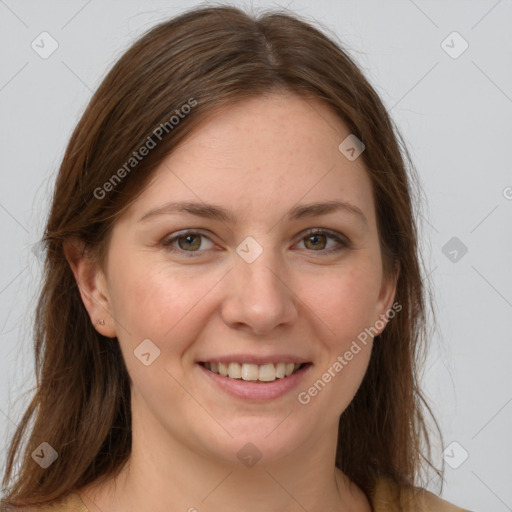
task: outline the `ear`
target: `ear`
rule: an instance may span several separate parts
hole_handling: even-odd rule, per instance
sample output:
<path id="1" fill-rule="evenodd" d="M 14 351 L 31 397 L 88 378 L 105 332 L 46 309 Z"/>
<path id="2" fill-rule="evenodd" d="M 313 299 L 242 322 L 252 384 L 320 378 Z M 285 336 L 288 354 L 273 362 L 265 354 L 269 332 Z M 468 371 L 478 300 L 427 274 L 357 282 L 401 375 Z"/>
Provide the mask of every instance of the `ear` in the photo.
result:
<path id="1" fill-rule="evenodd" d="M 107 337 L 116 337 L 115 324 L 113 317 L 106 276 L 99 266 L 97 262 L 87 249 L 83 241 L 76 239 L 66 240 L 63 245 L 63 251 L 73 273 L 79 289 L 83 303 L 89 314 L 92 324 L 99 333 Z"/>
<path id="2" fill-rule="evenodd" d="M 379 336 L 384 330 L 389 320 L 388 315 L 392 318 L 395 316 L 395 312 L 402 310 L 402 305 L 398 304 L 395 307 L 393 303 L 396 293 L 396 288 L 398 279 L 400 272 L 400 266 L 397 260 L 391 273 L 387 275 L 383 275 L 376 309 L 377 317 L 375 323 Z M 389 315 L 391 311 L 393 314 Z"/>

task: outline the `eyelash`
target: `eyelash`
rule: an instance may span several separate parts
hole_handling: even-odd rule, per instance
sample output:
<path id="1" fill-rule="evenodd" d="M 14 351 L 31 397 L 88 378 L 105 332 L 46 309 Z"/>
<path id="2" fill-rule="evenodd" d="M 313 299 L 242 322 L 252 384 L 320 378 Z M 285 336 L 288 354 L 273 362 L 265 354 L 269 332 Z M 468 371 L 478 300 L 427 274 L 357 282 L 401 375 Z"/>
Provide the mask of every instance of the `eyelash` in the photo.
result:
<path id="1" fill-rule="evenodd" d="M 309 252 L 318 252 L 322 256 L 330 255 L 339 252 L 344 249 L 352 247 L 351 246 L 350 242 L 344 237 L 329 230 L 321 228 L 313 228 L 305 232 L 304 236 L 301 237 L 300 242 L 309 237 L 316 235 L 324 235 L 328 238 L 332 239 L 338 243 L 338 246 L 327 249 L 315 251 L 310 249 Z M 187 251 L 172 246 L 171 244 L 178 239 L 190 235 L 198 235 L 208 239 L 211 241 L 206 235 L 194 230 L 186 230 L 164 240 L 160 243 L 168 252 L 179 253 L 187 257 L 197 257 L 206 250 Z"/>

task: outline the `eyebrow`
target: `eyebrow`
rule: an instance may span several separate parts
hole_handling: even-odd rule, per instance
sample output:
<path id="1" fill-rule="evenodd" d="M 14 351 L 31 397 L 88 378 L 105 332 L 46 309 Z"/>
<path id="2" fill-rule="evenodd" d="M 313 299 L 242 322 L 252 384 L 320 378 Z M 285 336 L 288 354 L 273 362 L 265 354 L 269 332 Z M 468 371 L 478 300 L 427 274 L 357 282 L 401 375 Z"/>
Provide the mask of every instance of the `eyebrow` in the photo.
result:
<path id="1" fill-rule="evenodd" d="M 227 223 L 235 224 L 236 220 L 233 213 L 223 207 L 217 205 L 199 202 L 179 201 L 177 202 L 169 202 L 150 210 L 143 215 L 137 222 L 142 222 L 157 215 L 169 215 L 183 213 L 191 214 L 199 217 L 217 220 Z M 296 206 L 289 211 L 287 217 L 291 221 L 311 217 L 324 215 L 341 211 L 351 214 L 368 224 L 367 220 L 361 209 L 354 205 L 348 202 L 336 200 L 332 200 L 324 202 L 318 202 Z"/>

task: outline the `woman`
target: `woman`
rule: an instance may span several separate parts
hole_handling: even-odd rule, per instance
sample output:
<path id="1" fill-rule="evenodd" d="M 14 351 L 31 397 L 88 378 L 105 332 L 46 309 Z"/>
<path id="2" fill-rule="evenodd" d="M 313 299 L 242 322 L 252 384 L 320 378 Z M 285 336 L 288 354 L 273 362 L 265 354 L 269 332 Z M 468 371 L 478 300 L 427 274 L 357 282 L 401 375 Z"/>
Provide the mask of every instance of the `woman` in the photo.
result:
<path id="1" fill-rule="evenodd" d="M 124 54 L 99 87 L 74 132 L 61 165 L 46 231 L 46 266 L 36 323 L 36 358 L 39 388 L 12 441 L 5 475 L 3 509 L 107 511 L 150 510 L 349 510 L 354 511 L 461 510 L 417 486 L 423 461 L 430 459 L 430 446 L 416 371 L 425 331 L 425 303 L 411 199 L 411 185 L 396 132 L 378 96 L 345 52 L 312 26 L 292 16 L 278 13 L 252 18 L 231 6 L 192 10 L 151 30 Z M 21 456 L 21 471 L 14 476 L 15 459 Z M 33 421 L 24 453 L 21 442 Z"/>

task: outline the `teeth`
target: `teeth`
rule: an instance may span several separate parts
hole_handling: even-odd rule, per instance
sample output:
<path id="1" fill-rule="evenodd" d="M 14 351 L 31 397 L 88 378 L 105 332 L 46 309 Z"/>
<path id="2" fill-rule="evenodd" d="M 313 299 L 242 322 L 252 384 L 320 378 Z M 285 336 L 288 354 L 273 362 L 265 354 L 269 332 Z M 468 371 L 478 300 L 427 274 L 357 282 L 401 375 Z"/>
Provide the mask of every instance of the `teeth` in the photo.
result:
<path id="1" fill-rule="evenodd" d="M 227 365 L 223 363 L 219 363 L 218 368 L 219 374 L 222 376 L 228 376 L 228 365 Z"/>
<path id="2" fill-rule="evenodd" d="M 266 382 L 274 381 L 276 378 L 276 369 L 274 365 L 275 364 L 270 363 L 268 364 L 264 364 L 259 367 L 259 371 L 258 380 Z"/>
<path id="3" fill-rule="evenodd" d="M 245 363 L 241 364 L 236 362 L 224 363 L 211 362 L 203 364 L 206 368 L 213 372 L 229 378 L 240 379 L 247 381 L 254 381 L 269 382 L 289 376 L 297 370 L 302 365 L 298 363 L 278 363 L 275 365 L 271 363 L 260 365 Z"/>
<path id="4" fill-rule="evenodd" d="M 286 374 L 286 364 L 284 363 L 278 363 L 276 366 L 276 377 L 279 378 L 284 378 Z"/>
<path id="5" fill-rule="evenodd" d="M 236 363 L 229 363 L 228 370 L 228 376 L 231 378 L 235 378 L 237 379 L 242 377 L 242 369 L 240 364 Z"/>
<path id="6" fill-rule="evenodd" d="M 259 372 L 258 365 L 254 364 L 242 364 L 241 367 L 241 376 L 242 380 L 249 381 L 254 381 L 258 380 Z"/>

